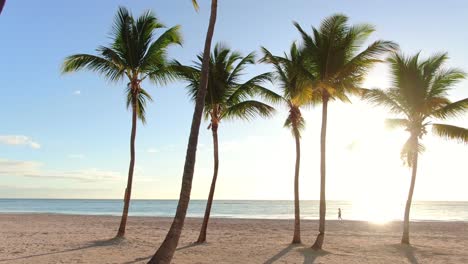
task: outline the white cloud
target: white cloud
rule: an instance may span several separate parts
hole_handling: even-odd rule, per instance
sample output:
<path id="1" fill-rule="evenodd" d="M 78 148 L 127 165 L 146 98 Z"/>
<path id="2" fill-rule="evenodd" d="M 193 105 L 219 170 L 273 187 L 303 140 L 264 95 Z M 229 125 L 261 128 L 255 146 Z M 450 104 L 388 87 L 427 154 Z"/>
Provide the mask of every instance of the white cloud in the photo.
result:
<path id="1" fill-rule="evenodd" d="M 40 144 L 32 140 L 32 138 L 22 135 L 0 135 L 0 144 L 13 145 L 25 145 L 30 147 L 34 149 L 38 149 L 42 146 Z"/>
<path id="2" fill-rule="evenodd" d="M 118 180 L 122 178 L 119 172 L 112 171 L 106 171 L 95 168 L 86 169 L 70 171 L 48 171 L 43 169 L 43 164 L 39 162 L 33 161 L 20 161 L 14 160 L 0 159 L 0 176 L 16 176 L 40 178 L 67 179 L 82 181 L 95 181 L 114 180 Z"/>
<path id="3" fill-rule="evenodd" d="M 158 149 L 152 148 L 148 148 L 147 151 L 149 153 L 157 153 L 160 151 Z"/>
<path id="4" fill-rule="evenodd" d="M 80 160 L 85 158 L 85 155 L 83 154 L 70 154 L 69 153 L 68 158 L 73 159 L 80 159 Z"/>
<path id="5" fill-rule="evenodd" d="M 80 90 L 76 90 L 72 93 L 77 96 L 81 95 L 81 91 Z"/>

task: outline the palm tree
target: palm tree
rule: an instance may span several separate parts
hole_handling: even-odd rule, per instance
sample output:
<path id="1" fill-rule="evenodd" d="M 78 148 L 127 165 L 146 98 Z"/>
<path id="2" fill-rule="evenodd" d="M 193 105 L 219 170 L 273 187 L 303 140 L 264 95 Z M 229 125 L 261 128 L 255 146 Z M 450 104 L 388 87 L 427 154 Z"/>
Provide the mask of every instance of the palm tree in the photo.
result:
<path id="1" fill-rule="evenodd" d="M 261 86 L 261 83 L 270 79 L 271 74 L 267 73 L 256 76 L 243 83 L 238 82 L 247 65 L 255 63 L 255 54 L 251 53 L 244 57 L 239 53 L 232 51 L 227 47 L 217 43 L 210 58 L 209 77 L 207 92 L 208 96 L 205 99 L 205 118 L 211 120 L 208 129 L 212 130 L 213 143 L 214 149 L 214 171 L 203 222 L 197 243 L 202 243 L 206 242 L 206 234 L 217 180 L 219 164 L 218 141 L 218 129 L 221 121 L 238 118 L 248 120 L 257 115 L 267 117 L 273 113 L 274 109 L 270 106 L 264 103 L 251 99 L 255 95 L 259 95 L 274 100 L 280 98 L 276 94 Z M 198 61 L 194 67 L 184 66 L 177 62 L 176 69 L 179 69 L 179 74 L 189 82 L 189 95 L 194 102 L 199 89 L 203 54 L 198 56 Z"/>
<path id="2" fill-rule="evenodd" d="M 163 84 L 173 77 L 172 70 L 168 65 L 166 52 L 168 47 L 175 44 L 181 44 L 181 37 L 179 33 L 179 26 L 172 27 L 155 39 L 154 34 L 157 29 L 161 29 L 165 27 L 154 15 L 151 11 L 147 11 L 136 20 L 126 8 L 120 7 L 115 18 L 112 34 L 112 42 L 109 47 L 101 46 L 96 51 L 100 55 L 78 54 L 67 57 L 63 64 L 62 73 L 74 72 L 85 69 L 99 73 L 110 81 L 116 82 L 126 78 L 128 82 L 126 91 L 127 97 L 127 106 L 132 112 L 132 124 L 130 144 L 130 162 L 128 176 L 127 187 L 125 191 L 123 212 L 117 237 L 124 237 L 130 202 L 135 161 L 135 141 L 137 125 L 137 119 L 141 120 L 144 125 L 146 121 L 145 112 L 146 103 L 152 99 L 148 92 L 141 85 L 144 80 L 148 79 L 156 83 Z"/>
<path id="3" fill-rule="evenodd" d="M 195 106 L 188 143 L 181 186 L 180 196 L 174 219 L 166 237 L 162 244 L 148 263 L 169 264 L 171 261 L 178 244 L 183 227 L 189 203 L 195 164 L 198 141 L 199 130 L 203 113 L 205 98 L 207 90 L 211 44 L 214 32 L 217 15 L 217 0 L 211 0 L 211 13 L 204 48 L 204 53 L 202 65 L 202 71 L 200 79 L 200 88 L 195 102 Z M 191 0 L 196 10 L 199 8 L 196 0 Z"/>
<path id="4" fill-rule="evenodd" d="M 296 154 L 296 159 L 294 179 L 294 203 L 295 213 L 294 230 L 292 243 L 297 244 L 301 243 L 300 226 L 299 181 L 300 159 L 300 142 L 301 132 L 305 126 L 305 121 L 301 113 L 300 107 L 313 101 L 310 94 L 311 90 L 309 88 L 314 77 L 304 68 L 304 57 L 302 52 L 294 42 L 290 49 L 289 55 L 285 53 L 283 57 L 273 55 L 270 51 L 263 47 L 262 48 L 264 56 L 260 61 L 272 64 L 274 67 L 274 73 L 277 81 L 282 91 L 282 94 L 280 102 L 287 106 L 289 110 L 289 114 L 285 122 L 284 126 L 290 129 L 295 140 Z"/>
<path id="5" fill-rule="evenodd" d="M 387 119 L 387 125 L 404 128 L 410 135 L 403 147 L 401 155 L 405 162 L 412 170 L 411 181 L 404 216 L 404 229 L 401 244 L 409 244 L 409 217 L 416 177 L 418 162 L 418 156 L 424 148 L 420 141 L 427 133 L 428 127 L 432 126 L 432 132 L 436 135 L 444 138 L 458 140 L 468 144 L 468 129 L 450 125 L 432 122 L 434 119 L 441 120 L 461 115 L 468 110 L 468 98 L 452 103 L 448 98 L 448 93 L 456 83 L 465 78 L 465 73 L 457 69 L 444 69 L 443 67 L 448 58 L 447 53 L 434 55 L 425 60 L 420 60 L 419 54 L 407 57 L 396 52 L 388 60 L 391 66 L 393 86 L 386 91 L 375 89 L 369 91 L 364 94 L 364 98 L 374 104 L 389 108 L 392 113 L 397 114 L 398 118 Z"/>
<path id="6" fill-rule="evenodd" d="M 315 242 L 312 248 L 317 249 L 321 249 L 323 244 L 325 233 L 325 222 L 326 206 L 325 191 L 326 169 L 326 145 L 327 113 L 329 101 L 338 100 L 345 102 L 350 102 L 348 95 L 361 93 L 360 85 L 369 69 L 379 62 L 379 57 L 384 53 L 396 49 L 397 45 L 392 42 L 386 41 L 376 41 L 366 48 L 359 52 L 369 35 L 375 31 L 374 27 L 368 24 L 348 25 L 348 17 L 340 14 L 336 14 L 327 18 L 322 21 L 320 28 L 312 28 L 312 34 L 308 35 L 300 26 L 298 23 L 293 23 L 301 34 L 304 44 L 303 52 L 306 58 L 309 71 L 315 75 L 314 88 L 319 95 L 322 103 L 322 118 L 320 142 L 321 159 L 320 166 L 320 176 L 321 180 L 320 189 L 320 206 L 319 233 Z"/>

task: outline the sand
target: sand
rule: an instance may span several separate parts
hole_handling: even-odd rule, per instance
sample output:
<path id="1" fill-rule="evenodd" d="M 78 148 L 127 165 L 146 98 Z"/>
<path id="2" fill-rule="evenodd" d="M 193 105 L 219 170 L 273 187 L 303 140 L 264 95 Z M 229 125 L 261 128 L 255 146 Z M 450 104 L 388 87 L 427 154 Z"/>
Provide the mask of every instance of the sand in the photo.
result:
<path id="1" fill-rule="evenodd" d="M 302 221 L 303 245 L 291 246 L 289 243 L 292 237 L 292 220 L 265 220 L 213 219 L 209 224 L 208 243 L 200 245 L 191 244 L 197 237 L 201 219 L 187 219 L 183 234 L 172 263 L 406 263 L 468 263 L 468 222 L 418 222 L 411 225 L 412 246 L 403 246 L 399 244 L 402 223 L 375 224 L 356 221 L 327 221 L 327 234 L 323 251 L 315 252 L 309 248 L 315 237 L 317 226 L 317 221 Z M 160 244 L 170 225 L 172 219 L 148 217 L 130 217 L 127 232 L 127 238 L 122 241 L 113 240 L 120 218 L 109 216 L 81 216 L 38 214 L 0 214 L 0 263 L 145 263 Z"/>

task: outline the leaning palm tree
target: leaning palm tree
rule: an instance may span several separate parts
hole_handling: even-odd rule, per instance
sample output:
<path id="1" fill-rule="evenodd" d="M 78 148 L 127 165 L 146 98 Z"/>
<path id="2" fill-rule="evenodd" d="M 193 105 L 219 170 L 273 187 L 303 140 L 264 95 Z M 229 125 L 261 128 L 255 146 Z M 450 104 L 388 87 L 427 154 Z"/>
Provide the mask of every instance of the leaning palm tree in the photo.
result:
<path id="1" fill-rule="evenodd" d="M 149 263 L 170 264 L 178 244 L 183 227 L 189 203 L 195 164 L 198 141 L 199 130 L 202 118 L 208 81 L 209 65 L 212 38 L 214 33 L 217 15 L 217 0 L 211 0 L 211 13 L 204 48 L 204 53 L 202 65 L 202 71 L 200 79 L 200 88 L 196 98 L 194 111 L 186 154 L 179 201 L 173 222 L 162 244 L 150 260 Z M 199 8 L 196 0 L 191 0 L 196 10 Z"/>
<path id="2" fill-rule="evenodd" d="M 283 104 L 287 106 L 289 110 L 289 114 L 284 124 L 284 126 L 290 129 L 295 140 L 296 154 L 296 158 L 294 180 L 294 209 L 295 213 L 294 230 L 292 243 L 297 244 L 301 243 L 300 226 L 299 181 L 300 159 L 300 142 L 301 132 L 305 126 L 305 121 L 301 113 L 300 107 L 314 101 L 309 88 L 314 78 L 304 67 L 304 57 L 302 52 L 294 42 L 291 46 L 289 54 L 285 53 L 283 57 L 279 56 L 274 56 L 270 51 L 263 47 L 262 48 L 264 56 L 261 60 L 261 62 L 272 64 L 274 68 L 274 74 L 281 90 L 282 94 L 279 101 Z"/>
<path id="3" fill-rule="evenodd" d="M 0 0 L 0 13 L 1 15 L 4 6 L 6 2 L 6 0 Z"/>
<path id="4" fill-rule="evenodd" d="M 410 244 L 409 233 L 409 223 L 410 211 L 415 184 L 418 162 L 418 155 L 424 148 L 420 141 L 427 132 L 428 127 L 432 127 L 432 131 L 436 136 L 468 143 L 468 129 L 450 125 L 432 122 L 435 120 L 442 120 L 461 115 L 468 110 L 468 98 L 452 103 L 448 98 L 448 92 L 452 89 L 453 85 L 465 78 L 465 73 L 457 69 L 443 69 L 444 64 L 448 59 L 447 54 L 437 54 L 425 60 L 420 60 L 419 54 L 407 57 L 401 54 L 396 53 L 388 59 L 391 67 L 393 86 L 386 91 L 375 89 L 369 91 L 364 94 L 364 98 L 374 104 L 386 107 L 393 113 L 399 116 L 397 118 L 387 119 L 387 124 L 392 127 L 400 127 L 409 132 L 409 137 L 402 149 L 401 156 L 405 162 L 412 170 L 411 181 L 404 216 L 404 229 L 401 244 Z"/>
<path id="5" fill-rule="evenodd" d="M 110 81 L 116 82 L 124 79 L 128 79 L 127 90 L 127 106 L 132 112 L 132 123 L 130 145 L 130 161 L 127 185 L 125 192 L 123 212 L 117 237 L 124 237 L 130 202 L 135 161 L 135 139 L 138 119 L 145 123 L 145 111 L 146 103 L 152 99 L 148 92 L 142 87 L 142 82 L 147 79 L 159 84 L 164 84 L 173 77 L 172 71 L 167 62 L 167 48 L 172 45 L 181 43 L 181 37 L 179 33 L 179 26 L 172 27 L 155 39 L 154 35 L 156 30 L 161 29 L 165 27 L 154 15 L 151 11 L 147 11 L 136 20 L 126 8 L 120 6 L 115 19 L 112 34 L 112 42 L 109 47 L 101 46 L 97 49 L 98 55 L 78 54 L 67 57 L 63 65 L 62 72 L 67 73 L 85 69 L 99 73 Z"/>
<path id="6" fill-rule="evenodd" d="M 214 170 L 203 222 L 197 243 L 202 243 L 206 242 L 206 235 L 218 174 L 219 163 L 218 140 L 218 129 L 222 120 L 241 119 L 249 120 L 256 116 L 269 117 L 275 110 L 269 105 L 253 99 L 253 96 L 258 95 L 268 98 L 271 100 L 279 99 L 278 95 L 260 85 L 264 82 L 270 80 L 271 74 L 267 73 L 258 75 L 243 83 L 239 82 L 241 76 L 244 72 L 246 66 L 255 63 L 255 54 L 251 53 L 244 57 L 239 53 L 231 50 L 227 47 L 217 43 L 210 58 L 209 77 L 204 110 L 206 119 L 211 121 L 208 128 L 212 130 L 213 143 L 214 149 Z M 198 61 L 194 67 L 184 66 L 177 62 L 175 69 L 178 69 L 180 76 L 189 82 L 188 88 L 191 99 L 195 101 L 200 85 L 200 77 L 202 69 L 202 64 L 203 54 L 198 56 Z"/>
<path id="7" fill-rule="evenodd" d="M 308 68 L 315 76 L 314 90 L 319 94 L 322 105 L 322 118 L 320 142 L 321 146 L 320 176 L 321 180 L 320 188 L 319 233 L 315 242 L 311 248 L 321 249 L 323 244 L 325 233 L 325 225 L 326 203 L 325 194 L 326 164 L 325 160 L 326 154 L 326 134 L 328 113 L 327 113 L 329 101 L 338 100 L 345 102 L 350 102 L 348 95 L 357 94 L 361 92 L 360 86 L 368 71 L 378 62 L 381 55 L 391 50 L 396 49 L 397 45 L 392 42 L 386 41 L 376 41 L 366 48 L 361 51 L 359 51 L 366 40 L 375 30 L 373 26 L 368 24 L 348 25 L 348 17 L 338 14 L 329 17 L 322 21 L 320 28 L 312 28 L 312 33 L 310 36 L 302 29 L 298 23 L 294 23 L 301 35 L 303 40 L 304 46 L 303 52 L 306 57 Z"/>

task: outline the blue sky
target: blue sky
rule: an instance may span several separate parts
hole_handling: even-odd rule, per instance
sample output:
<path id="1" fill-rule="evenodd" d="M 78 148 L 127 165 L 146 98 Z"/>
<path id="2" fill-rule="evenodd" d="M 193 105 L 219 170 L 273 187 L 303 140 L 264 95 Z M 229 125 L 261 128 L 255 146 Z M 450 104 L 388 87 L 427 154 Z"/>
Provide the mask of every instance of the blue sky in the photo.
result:
<path id="1" fill-rule="evenodd" d="M 194 11 L 189 0 L 167 1 L 150 0 L 130 1 L 101 0 L 97 1 L 34 1 L 16 0 L 8 1 L 0 18 L 0 31 L 3 37 L 0 46 L 1 97 L 0 112 L 0 197 L 107 198 L 121 198 L 125 187 L 129 155 L 130 114 L 125 108 L 124 83 L 110 84 L 95 74 L 87 72 L 67 75 L 60 75 L 60 65 L 66 56 L 76 53 L 93 53 L 96 47 L 107 43 L 113 19 L 118 6 L 127 6 L 136 16 L 146 9 L 152 9 L 166 26 L 181 25 L 184 39 L 183 47 L 170 48 L 170 56 L 188 64 L 203 48 L 209 9 L 208 0 L 200 0 L 200 13 Z M 214 42 L 220 41 L 245 54 L 264 46 L 277 54 L 287 49 L 291 42 L 299 38 L 291 22 L 296 20 L 305 28 L 318 25 L 323 18 L 337 12 L 347 14 L 353 23 L 367 22 L 376 25 L 377 31 L 370 40 L 383 39 L 397 41 L 405 53 L 421 52 L 425 55 L 446 50 L 450 56 L 449 66 L 468 70 L 468 36 L 466 32 L 468 3 L 463 1 L 390 1 L 321 1 L 299 0 L 290 1 L 241 0 L 237 1 L 220 1 Z M 332 199 L 361 199 L 360 195 L 378 195 L 385 188 L 396 197 L 405 197 L 410 172 L 401 166 L 399 147 L 404 143 L 405 133 L 382 130 L 386 112 L 356 101 L 353 105 L 333 104 L 330 111 L 328 197 Z M 285 111 L 280 109 L 275 117 L 268 120 L 226 122 L 220 127 L 221 167 L 216 199 L 292 199 L 294 148 L 290 132 L 282 128 Z M 175 82 L 162 88 L 145 82 L 155 101 L 148 108 L 148 125 L 138 127 L 136 175 L 134 198 L 177 198 L 193 106 L 189 101 L 182 82 Z M 441 200 L 468 200 L 466 173 L 466 147 L 427 136 L 427 151 L 423 157 L 415 195 L 416 199 Z M 304 135 L 301 177 L 303 199 L 318 199 L 318 156 L 319 108 L 305 111 L 308 127 Z M 203 123 L 194 184 L 193 198 L 206 199 L 211 176 L 212 159 L 210 134 Z M 385 88 L 389 83 L 386 66 L 379 66 L 369 76 L 365 86 Z M 468 82 L 464 81 L 453 92 L 453 100 L 468 97 Z M 249 68 L 246 77 L 270 70 L 269 66 L 257 65 Z M 467 127 L 467 117 L 451 122 Z M 355 143 L 362 148 L 358 151 L 349 151 L 349 145 Z"/>

